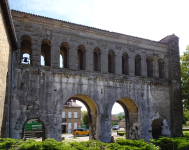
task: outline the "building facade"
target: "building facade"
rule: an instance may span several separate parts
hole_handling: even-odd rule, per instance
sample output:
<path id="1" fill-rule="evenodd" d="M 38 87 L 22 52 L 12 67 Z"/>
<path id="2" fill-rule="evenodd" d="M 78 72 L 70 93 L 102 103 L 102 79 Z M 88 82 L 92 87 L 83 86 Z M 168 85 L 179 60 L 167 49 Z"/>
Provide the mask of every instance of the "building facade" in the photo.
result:
<path id="1" fill-rule="evenodd" d="M 64 104 L 62 112 L 62 133 L 72 133 L 74 129 L 76 129 L 80 127 L 81 115 L 81 107 L 83 106 L 78 106 L 80 105 L 76 104 L 76 100 L 69 100 Z"/>
<path id="2" fill-rule="evenodd" d="M 114 103 L 117 102 L 124 108 L 126 129 L 126 138 L 131 139 L 142 139 L 149 140 L 156 131 L 155 125 L 162 125 L 158 129 L 158 134 L 169 136 L 182 136 L 182 105 L 180 79 L 180 74 L 179 49 L 178 44 L 179 40 L 177 36 L 173 35 L 168 36 L 157 42 L 98 29 L 44 17 L 16 11 L 12 11 L 12 15 L 18 41 L 18 51 L 14 65 L 14 78 L 13 101 L 11 119 L 11 137 L 19 139 L 23 137 L 23 126 L 28 119 L 39 119 L 44 125 L 44 138 L 53 138 L 57 140 L 61 140 L 62 127 L 62 114 L 66 101 L 70 99 L 77 99 L 85 104 L 88 110 L 89 120 L 89 139 L 96 139 L 105 142 L 109 142 L 111 137 L 111 113 Z"/>
<path id="3" fill-rule="evenodd" d="M 0 0 L 0 128 L 0 136 L 3 137 L 9 137 L 9 114 L 10 108 L 9 110 L 10 105 L 10 101 L 11 95 L 10 97 L 11 89 L 11 67 L 12 53 L 17 49 L 16 44 L 16 38 L 14 30 L 14 26 L 12 20 L 11 11 L 10 13 L 9 5 L 7 0 Z"/>

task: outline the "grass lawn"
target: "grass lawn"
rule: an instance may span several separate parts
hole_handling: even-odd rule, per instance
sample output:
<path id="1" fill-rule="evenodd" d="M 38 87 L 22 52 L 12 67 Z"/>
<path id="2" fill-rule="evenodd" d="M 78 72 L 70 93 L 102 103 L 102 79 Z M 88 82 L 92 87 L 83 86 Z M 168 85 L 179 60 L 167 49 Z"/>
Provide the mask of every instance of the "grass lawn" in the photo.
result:
<path id="1" fill-rule="evenodd" d="M 189 135 L 189 131 L 183 131 L 183 134 L 188 133 Z"/>

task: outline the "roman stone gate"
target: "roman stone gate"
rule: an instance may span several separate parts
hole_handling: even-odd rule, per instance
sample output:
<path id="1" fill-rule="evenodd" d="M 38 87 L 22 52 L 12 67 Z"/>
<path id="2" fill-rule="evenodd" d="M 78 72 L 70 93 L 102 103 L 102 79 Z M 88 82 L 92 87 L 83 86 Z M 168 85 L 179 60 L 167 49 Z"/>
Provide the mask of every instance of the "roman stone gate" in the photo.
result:
<path id="1" fill-rule="evenodd" d="M 13 19 L 18 41 L 19 49 L 14 58 L 14 66 L 13 71 L 14 77 L 11 122 L 11 137 L 19 139 L 23 137 L 23 126 L 27 120 L 37 118 L 44 124 L 44 138 L 53 138 L 57 140 L 61 140 L 62 109 L 65 102 L 69 99 L 77 99 L 84 103 L 88 109 L 90 121 L 90 139 L 96 139 L 105 142 L 110 142 L 111 134 L 111 111 L 115 101 L 123 106 L 125 113 L 126 139 L 143 139 L 147 140 L 153 136 L 161 135 L 168 136 L 182 136 L 182 125 L 181 121 L 182 115 L 182 107 L 180 83 L 180 67 L 179 58 L 178 37 L 171 35 L 157 42 L 89 27 L 66 22 L 20 12 L 16 11 L 12 11 Z"/>

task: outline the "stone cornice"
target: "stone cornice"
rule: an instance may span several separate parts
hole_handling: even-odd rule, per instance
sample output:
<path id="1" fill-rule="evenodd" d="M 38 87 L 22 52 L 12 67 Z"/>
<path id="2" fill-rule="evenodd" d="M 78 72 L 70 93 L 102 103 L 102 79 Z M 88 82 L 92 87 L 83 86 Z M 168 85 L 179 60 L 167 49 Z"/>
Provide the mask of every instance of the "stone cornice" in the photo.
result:
<path id="1" fill-rule="evenodd" d="M 159 42 L 153 41 L 146 39 L 135 37 L 123 34 L 112 32 L 95 28 L 82 25 L 80 25 L 64 21 L 54 19 L 36 15 L 18 11 L 14 10 L 12 10 L 12 15 L 14 19 L 19 20 L 28 21 L 34 23 L 43 25 L 48 26 L 59 28 L 64 28 L 62 29 L 70 30 L 78 32 L 82 32 L 90 34 L 94 34 L 98 36 L 102 36 L 111 38 L 115 39 L 119 39 L 135 43 L 143 43 L 147 45 L 151 45 L 157 47 L 168 48 L 168 45 Z"/>

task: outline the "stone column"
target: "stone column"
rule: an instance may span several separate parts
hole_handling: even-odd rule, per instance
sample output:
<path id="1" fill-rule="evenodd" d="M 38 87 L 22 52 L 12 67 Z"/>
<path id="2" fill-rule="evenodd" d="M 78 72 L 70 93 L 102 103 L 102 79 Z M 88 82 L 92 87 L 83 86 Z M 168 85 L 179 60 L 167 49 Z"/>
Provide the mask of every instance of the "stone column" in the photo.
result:
<path id="1" fill-rule="evenodd" d="M 134 57 L 135 57 L 134 53 L 129 53 L 129 59 L 128 57 L 129 61 L 128 59 L 129 63 L 129 76 L 135 76 L 135 61 Z"/>
<path id="2" fill-rule="evenodd" d="M 171 99 L 171 123 L 172 129 L 171 127 L 172 136 L 181 136 L 183 135 L 182 130 L 182 125 L 183 107 L 182 101 L 181 84 L 181 80 L 180 63 L 179 46 L 179 38 L 173 34 L 173 35 L 168 36 L 161 40 L 161 41 L 169 46 L 169 69 L 170 73 L 171 89 L 170 95 Z"/>
<path id="3" fill-rule="evenodd" d="M 32 48 L 31 46 L 32 53 L 31 58 L 31 62 L 33 66 L 40 66 L 41 64 L 41 42 L 38 42 L 41 40 L 37 41 L 33 42 L 35 41 L 31 41 Z"/>
<path id="4" fill-rule="evenodd" d="M 115 60 L 115 74 L 118 75 L 122 75 L 122 57 L 120 53 L 119 52 L 117 53 L 116 51 Z"/>
<path id="5" fill-rule="evenodd" d="M 141 76 L 144 77 L 142 76 L 147 77 L 147 67 L 146 56 L 144 56 L 145 54 L 142 56 L 141 65 Z"/>
<path id="6" fill-rule="evenodd" d="M 104 49 L 101 54 L 101 73 L 103 73 L 107 74 L 108 72 L 108 53 L 106 49 Z"/>
<path id="7" fill-rule="evenodd" d="M 70 43 L 69 48 L 69 68 L 72 70 L 77 70 L 77 43 Z"/>
<path id="8" fill-rule="evenodd" d="M 153 67 L 153 76 L 156 80 L 157 79 L 159 78 L 159 74 L 158 63 L 158 59 L 157 54 L 154 54 L 154 58 Z"/>
<path id="9" fill-rule="evenodd" d="M 51 46 L 51 66 L 54 68 L 59 68 L 60 66 L 60 46 L 54 43 L 52 43 Z"/>
<path id="10" fill-rule="evenodd" d="M 92 46 L 86 46 L 85 61 L 86 59 L 85 63 L 86 61 L 85 65 L 85 67 L 86 65 L 85 70 L 89 72 L 93 72 L 93 55 Z"/>

